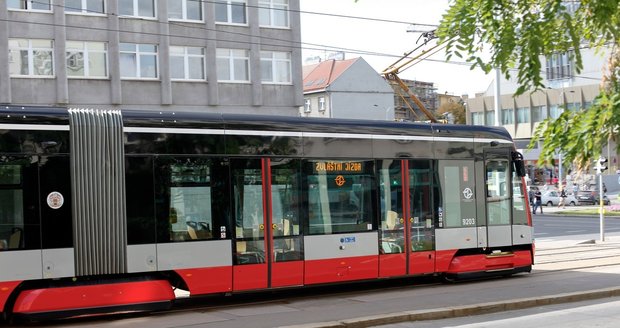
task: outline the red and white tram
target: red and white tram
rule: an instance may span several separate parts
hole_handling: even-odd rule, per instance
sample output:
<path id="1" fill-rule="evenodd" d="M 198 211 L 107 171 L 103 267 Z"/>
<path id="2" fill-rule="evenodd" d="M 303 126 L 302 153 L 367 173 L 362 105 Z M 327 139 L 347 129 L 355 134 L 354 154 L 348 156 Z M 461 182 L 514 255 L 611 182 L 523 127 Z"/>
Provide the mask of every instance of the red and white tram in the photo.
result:
<path id="1" fill-rule="evenodd" d="M 316 120 L 300 118 L 128 111 L 102 111 L 7 107 L 0 109 L 0 311 L 5 315 L 79 314 L 167 307 L 176 299 L 172 288 L 186 289 L 191 296 L 424 275 L 443 275 L 454 278 L 530 272 L 534 251 L 531 218 L 525 196 L 522 161 L 505 129 L 488 127 L 344 120 Z"/>

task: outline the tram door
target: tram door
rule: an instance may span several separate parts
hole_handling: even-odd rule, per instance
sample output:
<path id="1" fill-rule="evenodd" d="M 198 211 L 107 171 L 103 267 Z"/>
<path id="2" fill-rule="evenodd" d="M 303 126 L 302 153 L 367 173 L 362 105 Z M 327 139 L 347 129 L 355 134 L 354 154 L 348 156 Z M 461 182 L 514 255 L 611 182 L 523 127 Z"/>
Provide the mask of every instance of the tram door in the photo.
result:
<path id="1" fill-rule="evenodd" d="M 233 290 L 245 290 L 296 285 L 301 285 L 303 281 L 303 267 L 301 246 L 297 208 L 292 208 L 291 203 L 299 196 L 298 171 L 294 162 L 279 163 L 272 167 L 270 159 L 231 159 L 232 197 L 232 215 L 234 219 Z"/>
<path id="2" fill-rule="evenodd" d="M 380 277 L 400 276 L 410 274 L 433 273 L 435 265 L 433 204 L 433 170 L 432 162 L 427 160 L 384 160 L 379 162 L 381 215 L 379 253 L 380 251 L 380 264 L 379 273 Z"/>
<path id="3" fill-rule="evenodd" d="M 487 241 L 489 247 L 512 245 L 511 209 L 511 188 L 510 183 L 511 177 L 509 156 L 510 152 L 507 150 L 497 150 L 493 151 L 485 151 L 485 158 L 486 206 L 487 230 Z"/>

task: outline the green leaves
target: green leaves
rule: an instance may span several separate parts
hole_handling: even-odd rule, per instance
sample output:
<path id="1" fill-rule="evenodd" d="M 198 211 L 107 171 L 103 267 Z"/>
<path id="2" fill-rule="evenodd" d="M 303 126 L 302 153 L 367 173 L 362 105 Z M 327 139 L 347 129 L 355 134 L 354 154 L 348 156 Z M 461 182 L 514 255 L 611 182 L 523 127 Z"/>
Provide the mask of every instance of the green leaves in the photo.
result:
<path id="1" fill-rule="evenodd" d="M 575 112 L 565 110 L 557 119 L 548 119 L 540 123 L 535 131 L 530 147 L 543 140 L 540 161 L 551 161 L 560 150 L 567 162 L 574 162 L 581 169 L 589 168 L 592 159 L 598 157 L 610 140 L 615 140 L 620 127 L 620 54 L 618 50 L 620 35 L 620 0 L 453 0 L 437 31 L 440 41 L 448 41 L 446 51 L 448 58 L 452 55 L 463 56 L 471 65 L 472 69 L 479 67 L 488 72 L 493 68 L 499 68 L 508 79 L 515 68 L 518 85 L 516 95 L 544 88 L 541 61 L 552 54 L 570 52 L 574 55 L 575 73 L 579 74 L 583 68 L 581 49 L 589 47 L 614 46 L 610 61 L 609 73 L 604 79 L 604 87 L 591 108 Z M 480 54 L 479 49 L 489 49 L 490 59 Z"/>

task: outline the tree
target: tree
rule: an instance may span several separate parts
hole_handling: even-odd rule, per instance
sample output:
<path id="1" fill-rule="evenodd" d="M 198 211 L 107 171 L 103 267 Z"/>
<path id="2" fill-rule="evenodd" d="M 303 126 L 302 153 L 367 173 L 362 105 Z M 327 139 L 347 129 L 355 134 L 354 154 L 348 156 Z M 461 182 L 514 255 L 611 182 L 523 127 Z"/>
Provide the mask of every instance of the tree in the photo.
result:
<path id="1" fill-rule="evenodd" d="M 568 162 L 574 162 L 581 169 L 588 167 L 592 159 L 597 157 L 608 140 L 614 140 L 620 124 L 620 90 L 617 77 L 620 72 L 618 48 L 620 38 L 620 4 L 618 0 L 457 0 L 453 0 L 437 31 L 441 42 L 446 42 L 447 59 L 453 56 L 461 57 L 472 63 L 471 68 L 479 67 L 488 72 L 497 67 L 508 78 L 515 72 L 519 86 L 516 95 L 544 88 L 541 72 L 541 58 L 557 53 L 571 52 L 574 57 L 576 72 L 580 73 L 582 66 L 581 48 L 589 47 L 600 48 L 604 46 L 611 49 L 608 72 L 604 78 L 601 90 L 592 107 L 586 111 L 565 112 L 556 120 L 548 119 L 542 122 L 534 134 L 530 148 L 540 139 L 544 140 L 540 158 L 543 162 L 552 160 L 556 151 L 561 151 Z M 487 61 L 481 57 L 481 50 L 487 49 L 491 56 Z"/>
<path id="2" fill-rule="evenodd" d="M 466 124 L 466 113 L 463 103 L 459 102 L 451 102 L 453 101 L 442 104 L 437 110 L 437 114 L 439 114 L 439 117 L 443 117 L 445 113 L 450 113 L 454 119 L 454 124 Z"/>

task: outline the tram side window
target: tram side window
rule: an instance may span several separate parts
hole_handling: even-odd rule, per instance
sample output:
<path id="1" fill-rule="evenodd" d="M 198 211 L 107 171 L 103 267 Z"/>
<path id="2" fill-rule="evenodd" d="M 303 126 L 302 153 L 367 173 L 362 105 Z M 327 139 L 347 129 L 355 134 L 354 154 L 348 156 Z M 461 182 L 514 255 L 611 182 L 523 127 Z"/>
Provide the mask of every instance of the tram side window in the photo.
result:
<path id="1" fill-rule="evenodd" d="M 126 179 L 127 231 L 128 244 L 132 245 L 141 244 L 156 243 L 156 228 L 154 210 L 153 160 L 153 156 L 127 156 L 125 162 Z"/>
<path id="2" fill-rule="evenodd" d="M 280 262 L 299 260 L 303 258 L 301 245 L 300 226 L 301 189 L 300 180 L 300 162 L 297 160 L 283 159 L 281 160 L 273 159 L 271 163 L 271 171 L 272 175 L 271 186 L 272 214 L 274 246 L 273 261 Z"/>
<path id="3" fill-rule="evenodd" d="M 379 195 L 380 203 L 381 226 L 380 252 L 383 254 L 402 253 L 406 251 L 403 226 L 404 220 L 402 175 L 401 160 L 382 160 L 377 162 L 379 169 Z"/>
<path id="4" fill-rule="evenodd" d="M 509 188 L 509 161 L 502 159 L 495 159 L 486 161 L 486 175 L 487 207 L 487 217 L 489 225 L 505 225 L 510 224 L 511 204 L 511 200 Z"/>
<path id="5" fill-rule="evenodd" d="M 18 165 L 0 165 L 0 184 L 2 188 L 0 192 L 0 250 L 16 249 L 21 248 L 19 240 L 23 231 L 23 193 L 21 189 L 18 189 L 21 182 L 21 167 Z"/>
<path id="6" fill-rule="evenodd" d="M 372 192 L 374 184 L 373 162 L 369 161 L 311 160 L 306 163 L 304 168 L 307 178 L 308 214 L 309 234 L 327 234 L 369 231 L 373 229 L 373 197 Z"/>
<path id="7" fill-rule="evenodd" d="M 158 234 L 158 241 L 163 242 L 171 241 L 176 242 L 181 241 L 216 239 L 219 234 L 213 234 L 214 225 L 218 225 L 219 221 L 214 220 L 212 204 L 216 196 L 216 192 L 213 187 L 212 172 L 213 160 L 209 159 L 187 157 L 189 158 L 166 158 L 158 159 L 156 163 L 159 174 L 156 187 L 157 196 Z M 225 209 L 225 202 L 222 202 L 221 207 Z"/>
<path id="8" fill-rule="evenodd" d="M 36 249 L 41 247 L 40 224 L 38 201 L 38 163 L 32 163 L 33 157 L 14 158 L 1 156 L 0 161 L 0 251 L 26 249 Z"/>
<path id="9" fill-rule="evenodd" d="M 514 171 L 512 175 L 513 205 L 513 224 L 522 225 L 527 225 L 528 221 L 525 202 L 525 187 L 523 183 L 522 177 L 518 176 Z"/>
<path id="10" fill-rule="evenodd" d="M 235 264 L 255 264 L 265 262 L 265 242 L 264 240 L 266 227 L 264 219 L 265 215 L 263 203 L 263 187 L 262 162 L 258 159 L 231 159 L 231 165 L 232 169 L 233 213 L 235 221 L 235 236 L 236 240 L 235 249 Z"/>
<path id="11" fill-rule="evenodd" d="M 474 161 L 441 160 L 439 164 L 441 187 L 443 194 L 443 207 L 440 216 L 439 227 L 448 228 L 476 226 L 477 219 L 475 196 L 474 165 Z"/>

